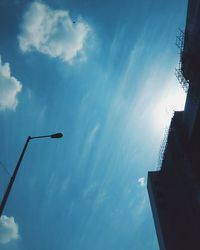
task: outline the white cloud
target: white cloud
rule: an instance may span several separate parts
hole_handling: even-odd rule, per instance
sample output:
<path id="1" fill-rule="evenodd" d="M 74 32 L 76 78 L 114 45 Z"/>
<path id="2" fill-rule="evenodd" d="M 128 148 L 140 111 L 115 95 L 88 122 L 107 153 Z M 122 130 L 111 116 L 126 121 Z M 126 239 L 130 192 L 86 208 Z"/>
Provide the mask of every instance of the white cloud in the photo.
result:
<path id="1" fill-rule="evenodd" d="M 16 107 L 18 103 L 17 96 L 21 90 L 22 89 L 22 85 L 21 84 L 15 77 L 11 76 L 11 72 L 9 63 L 2 64 L 1 57 L 0 58 L 0 110 L 4 110 L 9 109 L 15 110 Z"/>
<path id="2" fill-rule="evenodd" d="M 21 33 L 18 37 L 19 41 L 19 46 L 23 52 L 28 52 L 36 50 L 51 57 L 63 59 L 61 60 L 71 63 L 74 59 L 85 60 L 84 48 L 85 42 L 88 36 L 90 29 L 88 25 L 80 17 L 75 23 L 71 18 L 68 11 L 60 10 L 54 10 L 49 7 L 43 3 L 35 1 L 35 2 L 31 3 L 24 16 L 23 22 L 21 26 Z"/>
<path id="3" fill-rule="evenodd" d="M 4 215 L 0 217 L 0 243 L 5 244 L 10 242 L 10 241 L 19 239 L 18 225 L 15 222 L 14 218 L 12 217 L 8 217 Z"/>
<path id="4" fill-rule="evenodd" d="M 142 177 L 138 179 L 138 182 L 141 187 L 145 186 L 145 177 Z"/>

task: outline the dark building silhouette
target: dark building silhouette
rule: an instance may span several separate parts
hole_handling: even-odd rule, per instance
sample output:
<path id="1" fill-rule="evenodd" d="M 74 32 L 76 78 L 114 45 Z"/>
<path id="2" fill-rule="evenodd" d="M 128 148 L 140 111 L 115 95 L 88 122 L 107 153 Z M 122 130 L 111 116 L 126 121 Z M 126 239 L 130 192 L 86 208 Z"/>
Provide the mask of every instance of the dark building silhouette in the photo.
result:
<path id="1" fill-rule="evenodd" d="M 159 244 L 161 250 L 200 250 L 200 0 L 189 0 L 188 5 L 187 18 L 185 32 L 181 32 L 178 42 L 181 51 L 180 62 L 180 67 L 176 72 L 178 78 L 183 86 L 188 92 L 184 111 L 179 112 L 175 112 L 171 122 L 163 155 L 161 167 L 159 171 L 153 171 L 148 173 L 148 183 L 147 185 Z"/>

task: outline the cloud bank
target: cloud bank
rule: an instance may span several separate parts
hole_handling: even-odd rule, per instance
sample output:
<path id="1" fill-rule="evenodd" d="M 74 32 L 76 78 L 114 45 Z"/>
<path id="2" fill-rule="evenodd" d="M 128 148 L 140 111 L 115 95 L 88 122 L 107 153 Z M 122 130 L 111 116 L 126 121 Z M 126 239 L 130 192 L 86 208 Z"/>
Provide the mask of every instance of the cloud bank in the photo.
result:
<path id="1" fill-rule="evenodd" d="M 1 57 L 0 58 L 0 111 L 8 109 L 16 110 L 15 109 L 17 106 L 18 102 L 17 97 L 20 92 L 22 88 L 22 86 L 21 84 L 15 77 L 11 76 L 11 72 L 9 63 L 2 64 Z"/>
<path id="2" fill-rule="evenodd" d="M 31 4 L 25 13 L 21 27 L 21 33 L 18 37 L 20 49 L 24 52 L 37 51 L 47 55 L 54 58 L 59 58 L 66 62 L 71 62 L 75 59 L 81 60 L 85 59 L 84 46 L 90 30 L 89 26 L 80 18 L 76 22 L 71 19 L 69 15 L 68 11 L 60 10 L 54 10 L 49 7 L 43 3 L 35 1 Z"/>
<path id="3" fill-rule="evenodd" d="M 0 243 L 3 244 L 9 243 L 9 242 L 13 240 L 17 240 L 19 237 L 18 226 L 15 222 L 14 218 L 12 217 L 8 217 L 4 215 L 0 217 Z"/>

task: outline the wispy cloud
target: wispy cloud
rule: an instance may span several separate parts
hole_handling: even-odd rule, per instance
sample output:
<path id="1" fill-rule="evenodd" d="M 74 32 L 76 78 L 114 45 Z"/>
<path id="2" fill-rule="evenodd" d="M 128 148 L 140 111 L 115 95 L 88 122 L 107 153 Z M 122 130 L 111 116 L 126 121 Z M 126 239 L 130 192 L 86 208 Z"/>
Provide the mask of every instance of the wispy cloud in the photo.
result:
<path id="1" fill-rule="evenodd" d="M 133 208 L 134 214 L 133 216 L 134 220 L 134 221 L 137 225 L 138 226 L 142 224 L 140 223 L 142 223 L 144 219 L 144 215 L 147 208 L 147 201 L 148 203 L 147 195 L 145 194 L 140 194 L 140 199 L 138 199 L 136 203 L 134 205 L 134 210 Z"/>
<path id="2" fill-rule="evenodd" d="M 8 109 L 15 110 L 18 104 L 18 100 L 17 97 L 20 92 L 22 88 L 22 84 L 14 77 L 11 74 L 10 66 L 9 63 L 5 63 L 3 64 L 0 56 L 0 109 L 1 111 L 4 110 Z"/>
<path id="3" fill-rule="evenodd" d="M 8 217 L 4 215 L 0 217 L 0 243 L 3 244 L 9 243 L 10 241 L 19 239 L 19 231 L 18 226 L 15 221 L 13 217 Z"/>
<path id="4" fill-rule="evenodd" d="M 91 149 L 96 137 L 98 132 L 100 128 L 100 124 L 98 122 L 89 133 L 86 138 L 85 141 L 83 150 L 81 158 L 83 161 L 83 157 L 84 158 L 90 153 Z"/>
<path id="5" fill-rule="evenodd" d="M 62 10 L 54 10 L 45 4 L 41 2 L 35 2 L 31 3 L 24 15 L 23 22 L 21 26 L 21 33 L 18 37 L 20 49 L 24 52 L 37 51 L 47 55 L 55 58 L 59 58 L 66 62 L 72 63 L 74 59 L 84 60 L 86 58 L 84 52 L 84 46 L 89 34 L 90 28 L 88 24 L 81 18 L 79 17 L 76 22 L 72 20 L 70 16 L 68 11 Z"/>

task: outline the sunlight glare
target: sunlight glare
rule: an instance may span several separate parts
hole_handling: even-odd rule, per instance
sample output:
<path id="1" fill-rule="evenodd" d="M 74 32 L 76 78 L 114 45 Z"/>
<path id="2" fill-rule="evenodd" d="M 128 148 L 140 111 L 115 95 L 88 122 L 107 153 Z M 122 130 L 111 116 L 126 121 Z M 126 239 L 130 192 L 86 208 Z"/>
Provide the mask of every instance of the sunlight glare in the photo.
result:
<path id="1" fill-rule="evenodd" d="M 163 92 L 156 103 L 156 105 L 153 111 L 153 119 L 154 127 L 158 130 L 162 130 L 169 126 L 171 121 L 171 119 L 175 111 L 179 111 L 184 110 L 185 102 L 186 98 L 186 94 L 179 84 L 173 84 L 163 90 Z"/>

